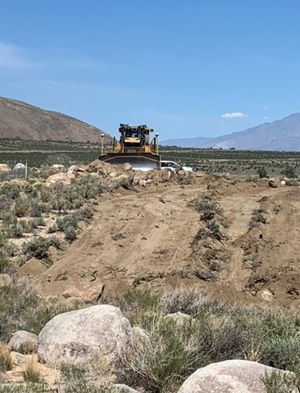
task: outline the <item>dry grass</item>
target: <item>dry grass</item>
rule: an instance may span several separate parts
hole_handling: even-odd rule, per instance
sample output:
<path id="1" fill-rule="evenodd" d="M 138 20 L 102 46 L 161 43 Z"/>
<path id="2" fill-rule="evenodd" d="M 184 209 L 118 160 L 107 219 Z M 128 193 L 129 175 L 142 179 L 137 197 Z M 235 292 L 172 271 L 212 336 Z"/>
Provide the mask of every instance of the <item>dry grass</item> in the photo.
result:
<path id="1" fill-rule="evenodd" d="M 1 342 L 0 343 L 0 372 L 5 372 L 12 369 L 12 361 L 9 349 L 7 345 Z"/>
<path id="2" fill-rule="evenodd" d="M 43 379 L 40 372 L 38 368 L 38 366 L 33 357 L 34 356 L 31 356 L 25 367 L 23 371 L 23 377 L 25 382 L 34 383 L 41 383 Z"/>

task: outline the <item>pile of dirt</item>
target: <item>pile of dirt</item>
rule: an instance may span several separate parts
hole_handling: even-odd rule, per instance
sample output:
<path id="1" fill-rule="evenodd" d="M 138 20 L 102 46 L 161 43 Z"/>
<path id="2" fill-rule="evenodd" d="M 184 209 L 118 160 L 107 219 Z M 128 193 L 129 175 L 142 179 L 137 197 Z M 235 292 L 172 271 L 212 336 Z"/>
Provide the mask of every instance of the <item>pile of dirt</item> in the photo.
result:
<path id="1" fill-rule="evenodd" d="M 134 173 L 129 169 L 116 169 L 95 161 L 85 171 L 107 177 L 132 176 L 133 188 L 121 189 L 99 196 L 99 203 L 95 208 L 94 220 L 82 231 L 78 239 L 63 252 L 58 253 L 55 263 L 47 269 L 40 269 L 41 261 L 28 262 L 19 269 L 20 274 L 30 276 L 37 281 L 44 295 L 61 295 L 76 288 L 80 291 L 90 291 L 100 287 L 102 292 L 121 291 L 131 287 L 144 288 L 150 286 L 159 291 L 170 285 L 196 285 L 220 299 L 244 302 L 266 302 L 292 307 L 298 307 L 300 294 L 300 269 L 298 254 L 300 201 L 298 188 L 268 188 L 268 180 L 256 181 L 235 181 L 222 176 L 212 176 L 199 173 L 187 175 L 158 171 L 143 173 Z"/>

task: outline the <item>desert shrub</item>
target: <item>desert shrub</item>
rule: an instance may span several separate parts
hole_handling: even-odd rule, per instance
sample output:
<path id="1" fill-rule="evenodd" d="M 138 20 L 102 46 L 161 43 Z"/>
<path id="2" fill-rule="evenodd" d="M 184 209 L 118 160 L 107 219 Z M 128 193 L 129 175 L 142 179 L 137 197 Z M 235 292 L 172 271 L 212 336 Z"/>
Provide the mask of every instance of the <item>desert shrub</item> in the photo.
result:
<path id="1" fill-rule="evenodd" d="M 0 372 L 5 372 L 11 369 L 12 367 L 12 360 L 10 355 L 10 351 L 7 345 L 1 342 L 0 343 Z"/>
<path id="2" fill-rule="evenodd" d="M 32 220 L 33 224 L 36 228 L 40 226 L 46 226 L 46 224 L 43 218 L 41 217 L 37 217 Z"/>
<path id="3" fill-rule="evenodd" d="M 267 223 L 267 221 L 265 217 L 266 212 L 264 210 L 260 209 L 255 209 L 252 214 L 251 219 L 249 223 L 249 227 L 250 229 L 255 227 L 259 226 L 260 223 L 265 224 Z"/>
<path id="4" fill-rule="evenodd" d="M 31 205 L 31 201 L 28 199 L 17 199 L 14 206 L 14 211 L 16 216 L 19 217 L 25 217 L 29 215 L 30 213 Z"/>
<path id="5" fill-rule="evenodd" d="M 58 231 L 58 228 L 56 224 L 52 224 L 54 225 L 49 226 L 47 232 L 47 233 L 52 234 L 50 233 L 54 233 Z"/>
<path id="6" fill-rule="evenodd" d="M 33 217 L 41 217 L 43 213 L 47 212 L 48 209 L 46 204 L 38 202 L 38 201 L 34 199 L 32 200 L 31 201 L 30 212 L 30 216 Z"/>
<path id="7" fill-rule="evenodd" d="M 72 241 L 76 240 L 77 236 L 77 232 L 75 228 L 73 227 L 67 226 L 66 228 L 65 226 L 64 232 L 65 236 L 65 240 L 69 241 L 70 242 L 74 242 Z"/>
<path id="8" fill-rule="evenodd" d="M 201 328 L 198 321 L 194 322 L 188 321 L 180 325 L 171 320 L 166 319 L 158 316 L 148 332 L 148 337 L 138 342 L 132 341 L 121 355 L 117 371 L 118 378 L 121 382 L 133 387 L 149 392 L 163 392 L 176 391 L 185 379 L 195 370 L 208 364 L 208 359 L 202 351 Z"/>
<path id="9" fill-rule="evenodd" d="M 93 216 L 93 210 L 89 207 L 85 206 L 87 207 L 80 208 L 82 209 L 75 210 L 74 214 L 78 220 L 78 221 L 83 220 L 87 220 L 92 218 Z"/>
<path id="10" fill-rule="evenodd" d="M 7 254 L 3 248 L 0 248 L 0 274 L 6 274 L 10 269 L 10 265 L 11 267 L 10 261 Z"/>
<path id="11" fill-rule="evenodd" d="M 258 169 L 258 174 L 259 178 L 268 178 L 268 174 L 265 168 L 266 167 L 262 167 Z"/>
<path id="12" fill-rule="evenodd" d="M 0 302 L 1 306 L 0 311 L 0 340 L 7 340 L 12 332 L 21 329 L 26 330 L 26 317 L 28 310 L 34 310 L 39 305 L 40 301 L 36 287 L 27 280 L 23 279 L 13 281 L 8 285 L 0 288 Z"/>
<path id="13" fill-rule="evenodd" d="M 17 224 L 17 220 L 18 222 L 16 215 L 11 211 L 6 211 L 1 214 L 1 219 L 3 220 L 3 224 L 4 226 L 13 225 Z"/>
<path id="14" fill-rule="evenodd" d="M 216 214 L 222 215 L 222 210 L 218 205 L 217 203 L 211 200 L 211 198 L 203 194 L 201 194 L 198 198 L 196 202 L 196 206 L 197 210 L 201 213 L 208 212 L 208 211 L 218 213 Z"/>
<path id="15" fill-rule="evenodd" d="M 23 243 L 22 248 L 22 250 L 27 260 L 33 257 L 34 257 L 38 259 L 44 259 L 48 261 L 49 257 L 47 252 L 50 246 L 53 246 L 57 248 L 60 248 L 60 241 L 58 238 L 54 237 L 44 238 L 40 236 L 39 236 L 28 242 Z"/>
<path id="16" fill-rule="evenodd" d="M 290 370 L 294 370 L 295 366 L 299 364 L 300 360 L 300 339 L 299 334 L 295 336 L 285 337 L 278 337 L 274 338 L 267 342 L 264 348 L 264 355 L 266 359 L 269 359 L 269 364 L 274 367 L 279 369 Z"/>
<path id="17" fill-rule="evenodd" d="M 73 241 L 77 238 L 77 227 L 78 229 L 77 222 L 77 218 L 74 213 L 73 215 L 69 215 L 62 217 L 64 218 L 59 218 L 56 220 L 56 224 L 57 228 L 65 234 L 65 239 L 72 242 Z"/>
<path id="18" fill-rule="evenodd" d="M 215 239 L 219 241 L 224 237 L 220 229 L 220 227 L 219 223 L 214 220 L 207 223 L 207 227 L 210 231 L 211 232 L 210 236 Z"/>
<path id="19" fill-rule="evenodd" d="M 172 289 L 167 289 L 163 294 L 161 298 L 162 309 L 165 314 L 180 312 L 193 316 L 194 316 L 202 312 L 208 308 L 212 308 L 218 303 L 211 299 L 208 295 L 200 292 L 194 287 L 191 288 L 183 287 Z"/>
<path id="20" fill-rule="evenodd" d="M 101 386 L 97 386 L 93 384 L 86 369 L 82 366 L 66 364 L 62 363 L 60 369 L 61 373 L 60 382 L 59 380 L 60 387 L 59 392 L 70 393 L 113 393 L 113 389 L 109 387 Z"/>
<path id="21" fill-rule="evenodd" d="M 295 168 L 291 167 L 293 166 L 288 166 L 280 173 L 282 174 L 286 177 L 290 179 L 292 179 L 297 178 L 297 174 L 296 173 Z"/>
<path id="22" fill-rule="evenodd" d="M 6 212 L 10 210 L 14 202 L 13 200 L 5 195 L 1 195 L 0 193 L 0 217 L 2 220 L 2 212 Z"/>
<path id="23" fill-rule="evenodd" d="M 7 226 L 6 228 L 6 232 L 8 236 L 8 237 L 13 238 L 22 238 L 23 236 L 23 227 L 21 224 L 17 223 L 16 224 L 12 224 Z"/>
<path id="24" fill-rule="evenodd" d="M 11 182 L 3 182 L 0 187 L 0 195 L 4 195 L 8 198 L 13 199 L 17 199 L 22 188 L 21 189 L 21 185 Z"/>
<path id="25" fill-rule="evenodd" d="M 294 373 L 281 373 L 277 371 L 273 371 L 272 373 L 265 373 L 261 379 L 266 389 L 266 393 L 294 393 L 300 391 L 300 373 L 297 369 L 297 372 L 293 374 Z"/>

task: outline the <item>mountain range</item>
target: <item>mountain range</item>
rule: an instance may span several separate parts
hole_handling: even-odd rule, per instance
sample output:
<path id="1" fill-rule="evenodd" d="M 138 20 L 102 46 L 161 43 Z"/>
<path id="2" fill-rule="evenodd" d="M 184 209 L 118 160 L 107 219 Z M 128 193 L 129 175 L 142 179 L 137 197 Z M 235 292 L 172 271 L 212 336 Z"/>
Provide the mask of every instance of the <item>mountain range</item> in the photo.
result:
<path id="1" fill-rule="evenodd" d="M 68 142 L 99 142 L 102 130 L 69 116 L 56 112 L 45 110 L 20 101 L 0 97 L 0 138 L 30 140 L 46 140 Z M 111 140 L 110 136 L 104 133 L 105 135 L 104 141 L 107 142 Z"/>
<path id="2" fill-rule="evenodd" d="M 300 151 L 300 113 L 295 113 L 283 118 L 283 119 L 265 123 L 242 131 L 232 133 L 227 135 L 210 138 L 204 137 L 187 138 L 167 140 L 160 143 L 164 146 L 174 146 L 192 148 L 220 148 L 227 149 L 232 148 L 244 150 L 262 150 L 285 151 Z"/>

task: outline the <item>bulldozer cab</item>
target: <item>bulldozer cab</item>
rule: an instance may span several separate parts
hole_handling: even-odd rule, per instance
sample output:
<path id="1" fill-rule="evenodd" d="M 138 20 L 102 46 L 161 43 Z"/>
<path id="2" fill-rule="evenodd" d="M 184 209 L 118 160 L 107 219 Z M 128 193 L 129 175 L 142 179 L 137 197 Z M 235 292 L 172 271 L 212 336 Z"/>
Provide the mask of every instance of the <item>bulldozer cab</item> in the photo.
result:
<path id="1" fill-rule="evenodd" d="M 119 141 L 114 141 L 113 152 L 99 157 L 101 160 L 109 162 L 115 165 L 122 165 L 128 161 L 134 169 L 148 170 L 155 168 L 160 169 L 160 157 L 158 153 L 158 133 L 151 143 L 150 133 L 155 131 L 145 125 L 131 126 L 124 124 L 120 124 L 119 131 L 120 137 Z"/>

